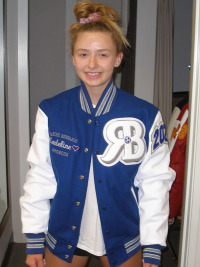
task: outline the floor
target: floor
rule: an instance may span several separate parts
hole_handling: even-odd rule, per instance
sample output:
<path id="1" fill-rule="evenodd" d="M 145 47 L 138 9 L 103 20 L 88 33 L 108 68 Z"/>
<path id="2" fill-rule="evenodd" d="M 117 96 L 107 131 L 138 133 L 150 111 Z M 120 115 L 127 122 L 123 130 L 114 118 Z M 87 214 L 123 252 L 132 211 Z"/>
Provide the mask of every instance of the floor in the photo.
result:
<path id="1" fill-rule="evenodd" d="M 161 267 L 175 267 L 177 266 L 176 261 L 176 255 L 178 255 L 179 244 L 180 226 L 179 222 L 175 220 L 175 223 L 169 227 L 168 242 L 168 246 L 162 253 L 162 263 Z M 25 244 L 20 244 L 12 243 L 9 249 L 8 250 L 6 257 L 1 267 L 26 267 L 25 260 L 26 257 L 25 252 Z M 98 258 L 96 257 L 91 257 L 87 265 L 87 267 L 101 267 L 101 265 Z"/>

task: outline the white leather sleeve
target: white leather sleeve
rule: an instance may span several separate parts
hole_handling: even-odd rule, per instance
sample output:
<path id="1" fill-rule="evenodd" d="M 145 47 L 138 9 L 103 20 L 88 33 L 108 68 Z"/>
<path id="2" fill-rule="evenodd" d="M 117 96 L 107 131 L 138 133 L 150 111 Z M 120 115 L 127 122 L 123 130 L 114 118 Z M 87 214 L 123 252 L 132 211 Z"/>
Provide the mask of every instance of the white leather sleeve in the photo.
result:
<path id="1" fill-rule="evenodd" d="M 24 195 L 20 199 L 21 210 L 22 228 L 22 233 L 31 233 L 35 234 L 45 232 L 46 234 L 49 219 L 50 201 L 55 195 L 57 185 L 51 163 L 49 151 L 48 119 L 45 113 L 39 108 L 38 109 L 36 119 L 35 128 L 35 132 L 31 146 L 28 154 L 27 161 L 30 165 L 30 169 L 27 174 L 26 179 L 24 186 Z"/>
<path id="2" fill-rule="evenodd" d="M 139 189 L 138 195 L 139 201 L 140 225 L 141 245 L 153 245 L 157 244 L 162 246 L 166 246 L 166 240 L 168 229 L 169 201 L 169 191 L 173 182 L 175 178 L 175 173 L 169 166 L 170 159 L 170 155 L 167 142 L 160 144 L 158 148 L 153 151 L 153 144 L 155 141 L 154 137 L 155 129 L 160 129 L 159 128 L 162 123 L 162 118 L 160 112 L 158 112 L 149 134 L 149 144 L 147 152 L 143 161 L 140 166 L 137 174 L 135 178 L 135 184 Z"/>

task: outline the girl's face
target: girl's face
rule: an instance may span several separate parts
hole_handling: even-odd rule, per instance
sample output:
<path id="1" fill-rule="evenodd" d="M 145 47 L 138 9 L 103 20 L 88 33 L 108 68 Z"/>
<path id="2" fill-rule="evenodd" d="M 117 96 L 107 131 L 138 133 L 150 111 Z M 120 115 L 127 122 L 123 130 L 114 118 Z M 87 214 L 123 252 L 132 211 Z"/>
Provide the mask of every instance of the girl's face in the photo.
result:
<path id="1" fill-rule="evenodd" d="M 118 67 L 120 64 L 123 56 L 123 52 L 117 53 L 115 44 L 109 32 L 81 32 L 78 36 L 77 40 L 74 47 L 74 52 L 72 56 L 73 62 L 75 66 L 76 72 L 79 77 L 84 83 L 89 93 L 96 90 L 96 92 L 101 94 L 109 82 L 111 78 L 113 71 L 114 67 Z"/>

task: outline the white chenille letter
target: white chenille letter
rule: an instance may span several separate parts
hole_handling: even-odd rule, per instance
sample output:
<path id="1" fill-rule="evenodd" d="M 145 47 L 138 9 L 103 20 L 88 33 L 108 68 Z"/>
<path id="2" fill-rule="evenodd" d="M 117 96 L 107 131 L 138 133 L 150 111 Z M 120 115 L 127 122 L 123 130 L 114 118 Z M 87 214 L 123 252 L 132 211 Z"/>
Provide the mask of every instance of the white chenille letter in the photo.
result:
<path id="1" fill-rule="evenodd" d="M 120 161 L 122 163 L 126 165 L 138 164 L 143 158 L 146 152 L 146 144 L 144 138 L 145 132 L 145 128 L 143 123 L 139 120 L 132 118 L 120 118 L 118 119 L 114 119 L 108 122 L 107 123 L 104 128 L 103 133 L 104 138 L 108 145 L 104 151 L 103 155 L 98 155 L 98 159 L 100 163 L 106 166 L 112 166 L 116 164 Z"/>

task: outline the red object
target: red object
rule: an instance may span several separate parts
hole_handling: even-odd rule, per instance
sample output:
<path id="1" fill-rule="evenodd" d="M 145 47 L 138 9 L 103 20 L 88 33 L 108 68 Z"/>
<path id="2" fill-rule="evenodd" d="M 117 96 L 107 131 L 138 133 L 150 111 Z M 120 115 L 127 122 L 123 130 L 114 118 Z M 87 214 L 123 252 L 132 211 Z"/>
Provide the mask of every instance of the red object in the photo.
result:
<path id="1" fill-rule="evenodd" d="M 170 166 L 176 173 L 176 178 L 172 186 L 170 193 L 170 213 L 169 218 L 170 220 L 175 217 L 181 217 L 182 213 L 183 190 L 184 186 L 185 163 L 186 155 L 187 132 L 188 128 L 188 103 L 183 106 L 179 115 L 175 123 L 175 126 L 172 132 L 170 142 L 170 152 L 171 150 Z"/>

